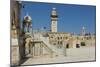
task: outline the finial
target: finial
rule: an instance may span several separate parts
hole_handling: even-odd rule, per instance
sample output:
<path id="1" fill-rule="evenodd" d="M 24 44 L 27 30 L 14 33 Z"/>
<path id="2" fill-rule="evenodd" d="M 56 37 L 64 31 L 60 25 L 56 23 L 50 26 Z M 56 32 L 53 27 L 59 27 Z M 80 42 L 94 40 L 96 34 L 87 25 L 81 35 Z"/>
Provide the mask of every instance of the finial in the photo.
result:
<path id="1" fill-rule="evenodd" d="M 23 3 L 21 2 L 23 1 L 18 1 L 19 4 Z"/>
<path id="2" fill-rule="evenodd" d="M 27 11 L 26 16 L 29 16 L 29 13 Z"/>
<path id="3" fill-rule="evenodd" d="M 83 25 L 82 29 L 84 30 L 85 28 Z"/>
<path id="4" fill-rule="evenodd" d="M 56 8 L 51 8 L 54 10 L 56 10 Z"/>

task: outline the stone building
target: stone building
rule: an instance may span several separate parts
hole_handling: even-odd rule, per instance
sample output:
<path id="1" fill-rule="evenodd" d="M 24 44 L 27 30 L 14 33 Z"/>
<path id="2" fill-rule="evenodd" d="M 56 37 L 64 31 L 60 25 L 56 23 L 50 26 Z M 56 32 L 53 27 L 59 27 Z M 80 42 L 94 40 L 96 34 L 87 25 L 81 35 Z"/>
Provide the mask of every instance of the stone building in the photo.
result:
<path id="1" fill-rule="evenodd" d="M 51 45 L 54 45 L 57 46 L 58 48 L 61 48 L 64 42 L 66 42 L 66 47 L 70 48 L 69 47 L 72 47 L 72 45 L 68 45 L 69 44 L 69 38 L 72 36 L 71 33 L 66 33 L 66 32 L 51 32 L 47 34 L 49 35 L 49 41 Z M 68 46 L 67 45 L 68 45 Z"/>

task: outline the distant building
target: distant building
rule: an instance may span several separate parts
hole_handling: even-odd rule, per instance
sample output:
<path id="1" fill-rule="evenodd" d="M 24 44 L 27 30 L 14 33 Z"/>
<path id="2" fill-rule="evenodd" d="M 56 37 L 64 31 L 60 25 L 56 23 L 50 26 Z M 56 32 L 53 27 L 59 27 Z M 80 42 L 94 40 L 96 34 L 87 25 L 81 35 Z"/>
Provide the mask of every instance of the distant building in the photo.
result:
<path id="1" fill-rule="evenodd" d="M 50 45 L 51 44 L 57 46 L 59 48 L 61 48 L 63 45 L 65 41 L 67 46 L 68 42 L 68 41 L 71 36 L 71 33 L 61 32 L 50 32 L 49 34 L 48 32 L 49 38 Z M 72 45 L 68 45 L 68 47 L 72 47 Z"/>

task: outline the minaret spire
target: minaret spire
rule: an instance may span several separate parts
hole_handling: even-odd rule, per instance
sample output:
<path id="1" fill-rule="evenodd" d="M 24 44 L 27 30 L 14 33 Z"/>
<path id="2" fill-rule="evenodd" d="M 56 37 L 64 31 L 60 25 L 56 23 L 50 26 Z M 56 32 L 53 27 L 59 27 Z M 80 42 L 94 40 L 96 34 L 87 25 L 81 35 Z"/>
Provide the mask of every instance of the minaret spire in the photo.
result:
<path id="1" fill-rule="evenodd" d="M 82 35 L 83 37 L 86 33 L 86 29 L 83 25 L 82 30 Z"/>

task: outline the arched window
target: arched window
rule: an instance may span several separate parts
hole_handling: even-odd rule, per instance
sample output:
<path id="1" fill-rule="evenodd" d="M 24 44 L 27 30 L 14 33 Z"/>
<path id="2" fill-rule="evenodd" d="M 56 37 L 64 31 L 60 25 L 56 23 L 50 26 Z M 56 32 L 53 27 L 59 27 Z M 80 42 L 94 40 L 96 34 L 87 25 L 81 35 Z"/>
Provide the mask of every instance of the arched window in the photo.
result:
<path id="1" fill-rule="evenodd" d="M 81 46 L 85 46 L 86 45 L 85 42 L 81 42 Z"/>
<path id="2" fill-rule="evenodd" d="M 58 39 L 59 41 L 59 36 Z"/>
<path id="3" fill-rule="evenodd" d="M 12 25 L 11 26 L 12 30 L 16 28 L 14 27 L 15 25 L 15 11 L 13 11 L 12 14 L 12 19 L 11 23 Z"/>
<path id="4" fill-rule="evenodd" d="M 62 41 L 60 41 L 60 44 L 62 44 Z"/>

